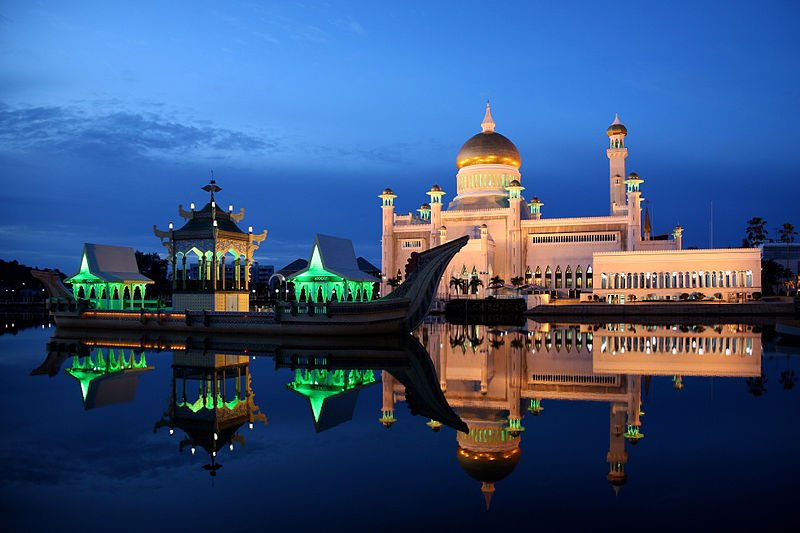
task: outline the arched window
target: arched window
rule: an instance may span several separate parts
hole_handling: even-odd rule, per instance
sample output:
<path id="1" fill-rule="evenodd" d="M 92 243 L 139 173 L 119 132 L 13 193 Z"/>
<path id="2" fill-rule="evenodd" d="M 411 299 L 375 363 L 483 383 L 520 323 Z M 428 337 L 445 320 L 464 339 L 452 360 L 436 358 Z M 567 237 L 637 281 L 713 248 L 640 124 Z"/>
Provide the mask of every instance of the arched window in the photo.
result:
<path id="1" fill-rule="evenodd" d="M 593 288 L 593 272 L 591 264 L 587 269 L 586 274 L 586 287 L 589 288 Z"/>
<path id="2" fill-rule="evenodd" d="M 541 270 L 539 266 L 537 266 L 535 272 L 534 281 L 537 286 L 541 286 L 542 284 L 542 274 Z"/>
<path id="3" fill-rule="evenodd" d="M 571 289 L 573 285 L 573 275 L 572 270 L 570 266 L 567 266 L 565 273 L 565 285 L 567 289 Z"/>
<path id="4" fill-rule="evenodd" d="M 548 265 L 545 272 L 545 284 L 548 288 L 552 288 L 553 286 L 553 282 L 552 271 L 551 269 Z"/>
<path id="5" fill-rule="evenodd" d="M 556 269 L 555 276 L 555 288 L 562 288 L 562 272 L 559 264 Z"/>
<path id="6" fill-rule="evenodd" d="M 526 269 L 525 276 L 525 282 L 526 284 L 530 284 L 531 283 L 532 273 L 530 268 L 529 265 Z"/>
<path id="7" fill-rule="evenodd" d="M 581 266 L 577 266 L 575 274 L 575 284 L 576 288 L 581 289 L 583 285 L 583 281 L 582 274 L 583 274 Z"/>

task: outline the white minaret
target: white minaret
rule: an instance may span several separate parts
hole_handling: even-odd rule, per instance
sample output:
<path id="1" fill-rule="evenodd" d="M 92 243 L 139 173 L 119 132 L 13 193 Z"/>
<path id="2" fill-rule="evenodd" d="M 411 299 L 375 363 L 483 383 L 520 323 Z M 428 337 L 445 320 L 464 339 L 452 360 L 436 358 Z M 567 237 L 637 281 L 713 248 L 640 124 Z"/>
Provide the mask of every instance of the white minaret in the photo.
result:
<path id="1" fill-rule="evenodd" d="M 430 223 L 431 221 L 430 248 L 442 244 L 439 239 L 439 230 L 441 226 L 442 198 L 446 193 L 442 191 L 441 187 L 437 183 L 426 193 L 430 198 L 431 214 Z"/>
<path id="2" fill-rule="evenodd" d="M 625 180 L 624 183 L 627 189 L 627 201 L 628 231 L 626 242 L 626 251 L 633 251 L 637 249 L 638 243 L 642 241 L 641 222 L 641 203 L 642 199 L 640 190 L 640 186 L 644 181 L 635 172 L 631 172 Z"/>
<path id="3" fill-rule="evenodd" d="M 381 295 L 388 294 L 390 286 L 387 283 L 387 279 L 394 276 L 394 270 L 395 266 L 393 261 L 394 255 L 393 229 L 394 223 L 394 200 L 396 196 L 390 188 L 386 188 L 378 197 L 382 199 L 382 260 L 381 267 L 382 271 L 381 286 Z"/>
<path id="4" fill-rule="evenodd" d="M 607 150 L 607 155 L 609 159 L 610 179 L 610 215 L 624 214 L 625 209 L 625 192 L 626 160 L 628 153 L 624 143 L 625 138 L 627 134 L 627 128 L 621 123 L 617 113 L 613 122 L 606 131 L 609 138 L 609 147 Z"/>
<path id="5" fill-rule="evenodd" d="M 515 277 L 523 274 L 523 253 L 522 249 L 521 214 L 523 199 L 521 193 L 524 188 L 517 179 L 513 179 L 507 188 L 509 195 L 509 202 L 510 212 L 508 220 L 508 246 L 507 250 L 508 262 L 511 268 L 507 275 L 510 277 Z"/>

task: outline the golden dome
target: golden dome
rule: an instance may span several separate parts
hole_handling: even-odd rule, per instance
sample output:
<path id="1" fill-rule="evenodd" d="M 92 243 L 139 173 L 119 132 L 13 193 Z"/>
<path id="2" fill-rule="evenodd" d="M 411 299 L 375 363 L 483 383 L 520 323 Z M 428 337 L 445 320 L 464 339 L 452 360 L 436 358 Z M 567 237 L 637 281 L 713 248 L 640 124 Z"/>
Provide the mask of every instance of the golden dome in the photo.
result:
<path id="1" fill-rule="evenodd" d="M 487 101 L 485 117 L 482 123 L 482 132 L 471 137 L 461 148 L 457 156 L 456 164 L 459 169 L 469 165 L 486 164 L 499 164 L 510 165 L 520 169 L 521 163 L 521 157 L 516 147 L 509 139 L 495 131 L 495 123 L 492 117 L 489 103 Z"/>
<path id="2" fill-rule="evenodd" d="M 493 131 L 485 131 L 470 138 L 461 148 L 457 156 L 456 164 L 459 169 L 467 166 L 479 164 L 504 164 L 520 168 L 521 164 L 521 158 L 518 149 L 507 137 Z"/>
<path id="3" fill-rule="evenodd" d="M 498 452 L 476 452 L 465 449 L 459 446 L 456 451 L 458 463 L 465 472 L 477 481 L 494 483 L 503 479 L 509 475 L 514 470 L 520 459 L 521 455 L 521 449 L 517 447 L 510 450 Z"/>
<path id="4" fill-rule="evenodd" d="M 627 133 L 627 129 L 620 121 L 618 115 L 616 115 L 614 121 L 607 130 L 607 135 L 610 137 L 616 134 L 621 134 L 626 137 Z"/>
<path id="5" fill-rule="evenodd" d="M 431 189 L 431 192 L 441 192 L 442 189 L 441 188 L 438 184 L 434 184 Z"/>

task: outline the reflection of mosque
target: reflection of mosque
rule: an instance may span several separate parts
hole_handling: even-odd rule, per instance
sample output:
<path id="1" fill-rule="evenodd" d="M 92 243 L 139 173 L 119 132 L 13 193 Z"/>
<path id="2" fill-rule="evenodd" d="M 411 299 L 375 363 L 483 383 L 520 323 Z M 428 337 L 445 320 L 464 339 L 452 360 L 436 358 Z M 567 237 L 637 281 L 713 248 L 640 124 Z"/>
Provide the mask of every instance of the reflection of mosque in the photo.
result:
<path id="1" fill-rule="evenodd" d="M 551 325 L 530 322 L 527 330 L 509 331 L 478 326 L 466 326 L 437 323 L 424 324 L 416 333 L 431 355 L 439 375 L 440 385 L 449 403 L 469 426 L 469 433 L 457 433 L 457 462 L 468 474 L 479 482 L 488 508 L 496 484 L 513 472 L 521 457 L 522 419 L 526 411 L 537 417 L 544 410 L 545 400 L 605 401 L 610 405 L 607 479 L 617 492 L 626 481 L 627 445 L 636 443 L 643 438 L 641 401 L 643 376 L 668 375 L 680 386 L 684 375 L 749 376 L 760 374 L 760 336 L 747 326 L 674 328 L 670 326 L 580 325 Z M 403 390 L 384 372 L 382 422 L 389 427 L 396 422 L 394 411 L 396 402 L 405 400 Z M 606 350 L 616 342 L 619 347 L 613 355 Z"/>
<path id="2" fill-rule="evenodd" d="M 244 444 L 244 437 L 238 430 L 246 423 L 252 430 L 255 422 L 267 423 L 266 417 L 255 403 L 249 368 L 250 357 L 246 355 L 198 354 L 191 351 L 175 352 L 173 356 L 172 373 L 172 387 L 168 408 L 161 420 L 155 424 L 154 431 L 167 426 L 171 437 L 176 427 L 186 435 L 179 443 L 180 452 L 189 447 L 193 456 L 199 446 L 211 456 L 211 463 L 204 466 L 213 477 L 222 465 L 217 463 L 217 453 L 226 448 L 231 452 Z"/>
<path id="3" fill-rule="evenodd" d="M 80 383 L 84 406 L 87 410 L 108 405 L 128 402 L 134 399 L 140 374 L 154 369 L 148 365 L 144 351 L 121 347 L 95 347 L 82 349 L 82 356 L 76 354 L 72 356 L 71 364 L 65 371 Z"/>

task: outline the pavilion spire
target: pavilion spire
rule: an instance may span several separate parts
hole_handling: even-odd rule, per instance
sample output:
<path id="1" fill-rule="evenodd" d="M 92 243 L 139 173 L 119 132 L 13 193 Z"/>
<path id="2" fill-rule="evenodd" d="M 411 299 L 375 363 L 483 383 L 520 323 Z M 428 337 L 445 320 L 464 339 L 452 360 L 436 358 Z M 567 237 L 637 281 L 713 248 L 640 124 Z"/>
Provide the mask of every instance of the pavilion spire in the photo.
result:
<path id="1" fill-rule="evenodd" d="M 487 99 L 486 110 L 484 118 L 482 124 L 481 123 L 483 133 L 493 133 L 496 125 L 491 114 L 490 103 Z"/>
<path id="2" fill-rule="evenodd" d="M 201 189 L 207 192 L 210 192 L 211 196 L 212 203 L 215 199 L 214 195 L 216 192 L 220 192 L 222 190 L 221 187 L 217 186 L 214 177 L 212 169 L 211 174 L 211 181 Z"/>

